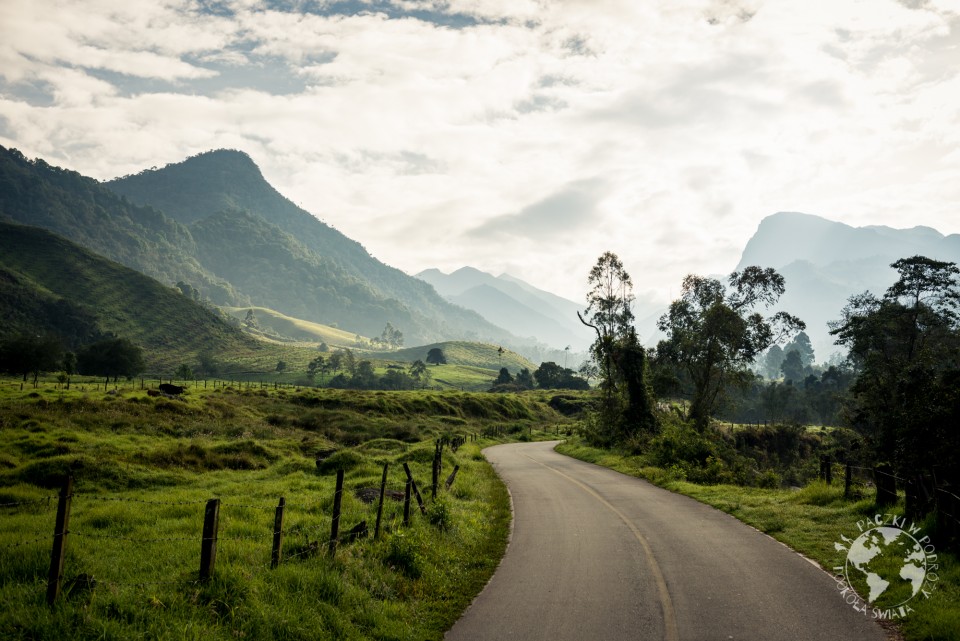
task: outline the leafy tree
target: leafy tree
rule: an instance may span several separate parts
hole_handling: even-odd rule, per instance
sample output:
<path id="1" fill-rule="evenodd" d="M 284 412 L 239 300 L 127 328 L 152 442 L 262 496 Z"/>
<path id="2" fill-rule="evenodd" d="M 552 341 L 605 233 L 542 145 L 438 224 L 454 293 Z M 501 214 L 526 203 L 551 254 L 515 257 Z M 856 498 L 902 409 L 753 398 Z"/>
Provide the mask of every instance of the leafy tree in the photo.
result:
<path id="1" fill-rule="evenodd" d="M 199 368 L 202 373 L 208 376 L 215 376 L 219 373 L 220 367 L 217 362 L 213 351 L 209 350 L 203 350 L 198 354 Z"/>
<path id="2" fill-rule="evenodd" d="M 35 336 L 27 334 L 21 334 L 7 339 L 0 343 L 0 370 L 14 374 L 23 375 L 23 381 L 27 381 L 27 374 L 33 374 L 35 384 L 41 372 L 53 371 L 61 368 L 63 361 L 63 348 L 59 339 L 54 336 Z"/>
<path id="3" fill-rule="evenodd" d="M 584 315 L 577 313 L 582 323 L 594 329 L 597 337 L 591 347 L 591 352 L 599 370 L 600 386 L 602 392 L 599 420 L 600 430 L 595 432 L 599 441 L 623 440 L 638 431 L 656 431 L 658 422 L 652 410 L 653 402 L 646 378 L 646 356 L 632 325 L 634 318 L 631 307 L 633 301 L 632 280 L 618 257 L 610 252 L 604 252 L 590 272 L 588 278 L 587 308 Z"/>
<path id="4" fill-rule="evenodd" d="M 409 376 L 413 378 L 416 382 L 421 383 L 425 386 L 429 383 L 432 377 L 426 364 L 422 361 L 418 359 L 412 363 L 409 369 Z"/>
<path id="5" fill-rule="evenodd" d="M 329 363 L 321 356 L 317 356 L 308 363 L 307 370 L 308 378 L 313 381 L 318 371 L 321 373 L 321 386 L 323 383 L 322 376 L 325 371 L 329 367 Z"/>
<path id="6" fill-rule="evenodd" d="M 868 292 L 850 298 L 840 320 L 830 325 L 837 344 L 846 346 L 857 374 L 847 411 L 855 428 L 862 432 L 877 461 L 891 463 L 901 475 L 931 472 L 934 465 L 941 466 L 941 475 L 958 481 L 960 460 L 960 432 L 955 428 L 960 421 L 960 322 L 957 311 L 960 306 L 960 272 L 955 263 L 916 256 L 893 262 L 900 276 L 880 300 Z"/>
<path id="7" fill-rule="evenodd" d="M 516 376 L 515 381 L 517 385 L 526 389 L 533 389 L 535 382 L 532 374 L 528 368 L 522 368 Z"/>
<path id="8" fill-rule="evenodd" d="M 339 372 L 343 366 L 343 354 L 341 350 L 339 350 L 331 355 L 327 361 L 330 369 L 335 373 Z"/>
<path id="9" fill-rule="evenodd" d="M 785 345 L 783 349 L 784 356 L 791 351 L 797 351 L 799 355 L 801 363 L 803 367 L 808 367 L 813 365 L 815 360 L 814 351 L 808 335 L 801 330 L 793 340 Z"/>
<path id="10" fill-rule="evenodd" d="M 436 365 L 447 364 L 447 360 L 442 349 L 436 347 L 429 350 L 426 357 L 426 363 Z"/>
<path id="11" fill-rule="evenodd" d="M 379 341 L 390 348 L 395 349 L 402 347 L 404 340 L 402 332 L 393 327 L 391 323 L 387 322 L 385 327 L 380 337 Z"/>
<path id="12" fill-rule="evenodd" d="M 251 308 L 247 310 L 244 320 L 242 322 L 243 326 L 249 329 L 256 330 L 261 330 L 260 326 L 255 314 L 254 310 Z"/>
<path id="13" fill-rule="evenodd" d="M 681 298 L 671 304 L 668 312 L 659 319 L 658 326 L 668 337 L 657 345 L 658 360 L 673 364 L 678 371 L 678 378 L 683 390 L 691 399 L 689 414 L 700 431 L 705 430 L 712 415 L 720 407 L 729 384 L 746 384 L 751 378 L 747 368 L 761 353 L 787 336 L 805 328 L 801 320 L 785 312 L 779 312 L 768 318 L 753 310 L 759 306 L 770 308 L 786 290 L 783 277 L 771 268 L 751 266 L 729 276 L 727 286 L 715 279 L 689 275 L 684 279 Z"/>
<path id="14" fill-rule="evenodd" d="M 782 374 L 781 367 L 785 358 L 785 351 L 778 345 L 774 343 L 767 351 L 763 361 L 764 367 L 764 373 L 767 379 L 774 380 L 779 378 Z"/>
<path id="15" fill-rule="evenodd" d="M 804 378 L 804 365 L 799 350 L 793 349 L 787 352 L 786 356 L 781 364 L 781 371 L 783 375 L 784 381 L 791 381 L 798 382 Z"/>
<path id="16" fill-rule="evenodd" d="M 500 369 L 498 376 L 494 381 L 494 385 L 507 385 L 513 383 L 513 377 L 510 373 L 506 367 Z"/>
<path id="17" fill-rule="evenodd" d="M 131 378 L 142 372 L 145 368 L 142 348 L 125 338 L 110 338 L 88 345 L 78 351 L 77 355 L 79 372 L 83 374 L 112 377 L 116 379 L 120 376 Z"/>
<path id="18" fill-rule="evenodd" d="M 553 362 L 543 362 L 540 366 L 532 375 L 540 388 L 549 389 L 589 389 L 589 384 L 572 370 L 564 368 Z"/>
<path id="19" fill-rule="evenodd" d="M 175 372 L 174 376 L 176 379 L 185 381 L 194 379 L 194 373 L 192 369 L 186 364 L 181 364 Z"/>
<path id="20" fill-rule="evenodd" d="M 287 366 L 286 362 L 282 360 L 279 360 L 276 365 L 275 370 L 276 372 L 281 373 L 285 371 Z"/>
<path id="21" fill-rule="evenodd" d="M 318 348 L 318 351 L 325 353 L 329 352 L 329 347 L 327 343 L 325 342 L 321 342 Z"/>

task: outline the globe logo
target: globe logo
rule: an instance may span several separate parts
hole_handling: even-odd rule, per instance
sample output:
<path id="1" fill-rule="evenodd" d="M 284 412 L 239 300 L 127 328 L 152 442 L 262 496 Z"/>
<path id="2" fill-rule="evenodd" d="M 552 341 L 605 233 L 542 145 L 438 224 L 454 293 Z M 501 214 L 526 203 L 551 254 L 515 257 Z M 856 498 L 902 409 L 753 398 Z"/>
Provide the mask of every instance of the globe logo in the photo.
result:
<path id="1" fill-rule="evenodd" d="M 855 539 L 841 536 L 843 543 L 835 543 L 836 550 L 846 553 L 844 565 L 836 567 L 838 586 L 845 599 L 854 609 L 877 618 L 900 618 L 913 611 L 906 603 L 919 595 L 929 596 L 929 590 L 923 587 L 937 580 L 937 555 L 927 536 L 919 540 L 912 535 L 920 531 L 912 524 L 909 528 L 901 517 L 890 515 L 878 515 L 857 524 L 861 532 Z"/>
<path id="2" fill-rule="evenodd" d="M 866 597 L 871 604 L 893 607 L 901 605 L 918 594 L 926 578 L 926 560 L 922 547 L 912 535 L 897 527 L 883 526 L 866 531 L 856 539 L 848 550 L 846 561 L 847 582 L 856 587 L 865 582 L 867 588 Z"/>

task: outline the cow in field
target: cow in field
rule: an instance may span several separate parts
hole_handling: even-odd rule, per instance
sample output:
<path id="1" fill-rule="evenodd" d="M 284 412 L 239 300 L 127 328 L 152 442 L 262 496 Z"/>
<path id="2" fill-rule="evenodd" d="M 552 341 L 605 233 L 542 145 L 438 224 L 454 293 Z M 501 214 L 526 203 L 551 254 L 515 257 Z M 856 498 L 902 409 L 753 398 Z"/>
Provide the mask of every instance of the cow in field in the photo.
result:
<path id="1" fill-rule="evenodd" d="M 162 383 L 159 386 L 159 390 L 164 393 L 175 396 L 179 395 L 185 392 L 186 388 L 187 387 L 170 384 Z"/>

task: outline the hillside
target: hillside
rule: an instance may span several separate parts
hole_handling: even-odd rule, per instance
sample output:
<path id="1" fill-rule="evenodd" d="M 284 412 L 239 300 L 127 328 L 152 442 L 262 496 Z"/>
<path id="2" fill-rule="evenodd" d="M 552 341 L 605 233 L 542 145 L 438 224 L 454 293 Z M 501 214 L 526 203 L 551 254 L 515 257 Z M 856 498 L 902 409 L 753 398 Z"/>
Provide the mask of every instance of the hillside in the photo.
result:
<path id="1" fill-rule="evenodd" d="M 356 334 L 325 325 L 288 316 L 274 310 L 262 307 L 226 307 L 222 310 L 240 321 L 245 319 L 248 312 L 252 311 L 259 327 L 266 332 L 297 341 L 313 343 L 327 343 L 329 347 L 353 347 L 356 341 Z"/>
<path id="2" fill-rule="evenodd" d="M 232 284 L 256 303 L 286 314 L 368 335 L 378 335 L 389 321 L 411 341 L 422 342 L 451 338 L 515 342 L 517 338 L 474 312 L 451 304 L 438 295 L 429 285 L 373 258 L 360 244 L 327 225 L 279 194 L 265 179 L 248 155 L 234 150 L 217 150 L 194 156 L 182 162 L 107 182 L 107 187 L 131 201 L 159 209 L 189 229 L 197 243 L 197 258 L 206 268 Z"/>
<path id="3" fill-rule="evenodd" d="M 152 371 L 162 371 L 183 362 L 195 362 L 198 353 L 205 351 L 215 356 L 229 354 L 231 359 L 256 359 L 272 348 L 249 337 L 204 306 L 138 272 L 105 258 L 42 229 L 12 224 L 0 224 L 0 337 L 23 331 L 51 331 L 64 336 L 69 347 L 74 348 L 109 333 L 130 339 L 144 348 L 148 367 Z"/>
<path id="4" fill-rule="evenodd" d="M 183 280 L 191 283 L 217 304 L 249 304 L 249 300 L 236 293 L 230 284 L 211 275 L 196 259 L 196 247 L 190 230 L 151 207 L 137 206 L 101 186 L 97 181 L 77 173 L 48 165 L 42 159 L 28 160 L 18 150 L 0 147 L 0 222 L 12 222 L 44 228 L 108 258 L 168 284 Z"/>
<path id="5" fill-rule="evenodd" d="M 386 360 L 402 362 L 426 361 L 427 353 L 434 348 L 442 349 L 448 364 L 480 368 L 492 371 L 494 376 L 503 366 L 514 373 L 525 367 L 533 372 L 538 366 L 519 354 L 504 349 L 502 353 L 498 352 L 499 345 L 470 342 L 452 341 L 435 343 L 386 352 L 372 353 L 367 356 Z"/>
<path id="6" fill-rule="evenodd" d="M 841 311 L 850 296 L 869 290 L 879 295 L 896 280 L 896 272 L 888 266 L 897 259 L 919 254 L 940 260 L 960 262 L 960 235 L 945 236 L 937 231 L 926 227 L 903 229 L 876 226 L 854 227 L 812 215 L 790 212 L 781 212 L 765 218 L 745 247 L 737 271 L 750 264 L 773 267 L 786 277 L 786 291 L 777 307 L 798 315 L 805 321 L 818 361 L 826 360 L 837 349 L 828 333 L 827 323 L 840 318 Z"/>

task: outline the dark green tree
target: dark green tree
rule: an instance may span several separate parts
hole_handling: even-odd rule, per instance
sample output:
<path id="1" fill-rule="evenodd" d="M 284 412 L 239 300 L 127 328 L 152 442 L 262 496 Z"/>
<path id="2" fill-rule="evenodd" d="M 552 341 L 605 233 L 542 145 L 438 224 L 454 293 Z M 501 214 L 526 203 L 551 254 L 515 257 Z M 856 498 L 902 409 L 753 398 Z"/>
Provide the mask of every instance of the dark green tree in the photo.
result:
<path id="1" fill-rule="evenodd" d="M 420 383 L 425 386 L 429 383 L 431 376 L 428 368 L 424 362 L 418 359 L 412 363 L 409 369 L 409 376 L 414 379 L 418 383 Z"/>
<path id="2" fill-rule="evenodd" d="M 515 377 L 515 382 L 517 385 L 526 389 L 532 389 L 534 386 L 534 379 L 532 374 L 528 368 L 522 368 Z"/>
<path id="3" fill-rule="evenodd" d="M 446 364 L 447 360 L 442 349 L 436 347 L 429 350 L 426 357 L 426 363 L 437 365 Z"/>
<path id="4" fill-rule="evenodd" d="M 793 349 L 787 352 L 786 356 L 781 364 L 781 370 L 784 381 L 800 382 L 805 376 L 804 369 L 804 365 L 799 350 Z"/>
<path id="5" fill-rule="evenodd" d="M 112 377 L 116 379 L 120 376 L 131 378 L 144 371 L 145 367 L 142 348 L 125 338 L 110 338 L 85 346 L 77 352 L 78 370 L 81 374 Z"/>
<path id="6" fill-rule="evenodd" d="M 868 292 L 850 298 L 840 320 L 830 325 L 837 344 L 849 347 L 849 359 L 855 367 L 856 376 L 847 410 L 854 427 L 863 434 L 876 460 L 892 464 L 900 476 L 930 473 L 938 466 L 942 480 L 960 480 L 960 432 L 955 428 L 960 422 L 960 324 L 957 311 L 960 305 L 960 271 L 954 263 L 915 256 L 892 263 L 900 276 L 880 300 Z"/>
<path id="7" fill-rule="evenodd" d="M 59 338 L 51 335 L 43 336 L 37 336 L 26 334 L 20 334 L 7 339 L 0 343 L 0 371 L 6 372 L 23 376 L 23 381 L 27 381 L 27 374 L 33 374 L 35 384 L 41 373 L 61 369 L 63 362 L 63 348 Z"/>
<path id="8" fill-rule="evenodd" d="M 513 377 L 505 366 L 499 370 L 498 377 L 494 381 L 494 385 L 508 385 L 513 383 L 514 381 Z"/>
<path id="9" fill-rule="evenodd" d="M 657 346 L 658 360 L 673 363 L 683 390 L 690 398 L 689 415 L 699 430 L 705 430 L 713 414 L 721 405 L 729 385 L 747 385 L 752 378 L 747 368 L 757 357 L 772 345 L 806 327 L 801 320 L 785 312 L 779 312 L 768 318 L 754 310 L 759 307 L 770 308 L 786 290 L 783 277 L 773 269 L 751 266 L 729 276 L 726 287 L 720 280 L 691 275 L 684 278 L 681 298 L 672 303 L 667 313 L 659 319 L 658 326 L 668 337 Z"/>

